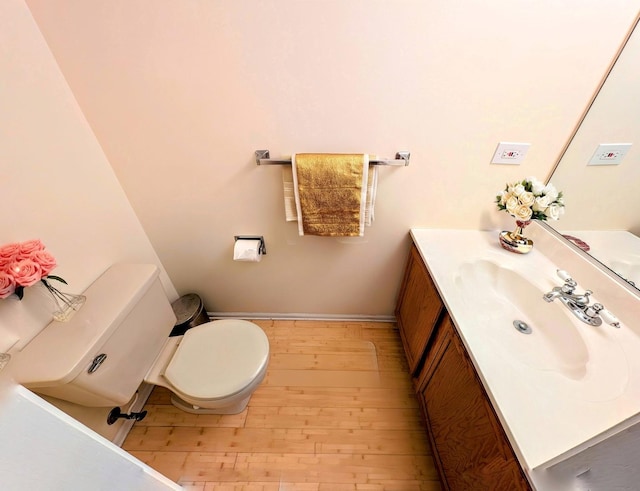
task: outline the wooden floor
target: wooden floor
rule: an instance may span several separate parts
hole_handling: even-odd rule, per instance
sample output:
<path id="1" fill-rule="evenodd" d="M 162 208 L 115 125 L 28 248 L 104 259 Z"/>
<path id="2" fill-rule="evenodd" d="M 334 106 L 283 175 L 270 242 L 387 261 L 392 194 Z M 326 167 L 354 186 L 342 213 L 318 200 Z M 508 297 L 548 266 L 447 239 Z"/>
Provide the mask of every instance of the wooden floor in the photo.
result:
<path id="1" fill-rule="evenodd" d="M 194 415 L 180 411 L 170 404 L 169 392 L 159 387 L 155 388 L 145 408 L 149 413 L 143 421 L 137 422 L 123 445 L 124 449 L 191 491 L 290 491 L 391 490 L 404 491 L 441 489 L 417 401 L 412 388 L 398 332 L 393 324 L 356 322 L 280 321 L 254 321 L 263 328 L 269 337 L 271 349 L 270 365 L 265 380 L 254 394 L 247 409 L 239 415 Z"/>

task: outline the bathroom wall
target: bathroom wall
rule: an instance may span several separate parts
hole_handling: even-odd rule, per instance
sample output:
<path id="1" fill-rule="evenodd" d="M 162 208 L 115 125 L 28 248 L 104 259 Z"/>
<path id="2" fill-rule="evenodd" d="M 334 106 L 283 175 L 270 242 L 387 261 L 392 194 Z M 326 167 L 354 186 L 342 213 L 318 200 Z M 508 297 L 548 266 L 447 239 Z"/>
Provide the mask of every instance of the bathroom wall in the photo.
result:
<path id="1" fill-rule="evenodd" d="M 493 199 L 506 181 L 533 175 L 545 179 L 640 7 L 639 0 L 511 1 L 466 2 L 458 0 L 327 0 L 323 1 L 267 0 L 261 2 L 138 0 L 26 0 L 76 99 L 178 292 L 200 292 L 209 311 L 351 316 L 391 316 L 408 248 L 409 227 L 502 228 L 513 224 L 507 215 L 494 210 Z M 295 224 L 284 222 L 280 168 L 255 166 L 253 151 L 267 147 L 275 157 L 298 151 L 368 152 L 391 157 L 400 149 L 413 153 L 409 168 L 381 168 L 375 222 L 363 238 L 347 240 L 298 236 Z M 259 265 L 231 261 L 234 234 L 263 234 L 269 253 Z M 498 141 L 531 142 L 532 148 L 521 166 L 496 166 L 489 163 Z"/>
<path id="2" fill-rule="evenodd" d="M 57 260 L 59 266 L 53 271 L 69 283 L 61 289 L 80 293 L 113 262 L 141 262 L 161 264 L 155 252 L 92 131 L 47 46 L 26 5 L 22 0 L 3 0 L 0 4 L 0 191 L 3 209 L 0 215 L 1 244 L 35 238 L 41 239 Z M 24 300 L 11 297 L 0 301 L 0 351 L 16 352 L 51 321 L 52 303 L 42 288 L 38 285 L 25 289 Z M 75 417 L 88 424 L 98 419 L 104 427 L 107 412 L 83 411 Z M 163 269 L 162 280 L 168 295 L 173 298 L 178 295 Z M 112 432 L 120 425 L 116 425 L 108 430 Z"/>
<path id="3" fill-rule="evenodd" d="M 4 209 L 0 216 L 1 244 L 39 238 L 56 258 L 58 266 L 53 272 L 69 282 L 62 290 L 80 293 L 112 263 L 127 261 L 148 262 L 161 264 L 103 152 L 30 14 L 22 0 L 8 0 L 0 3 L 0 72 L 2 76 L 2 88 L 0 92 L 0 187 Z M 15 335 L 21 339 L 15 347 L 20 349 L 51 320 L 52 305 L 48 303 L 45 291 L 39 285 L 26 289 L 23 301 L 11 297 L 0 301 L 0 332 Z M 170 295 L 176 297 L 176 291 L 163 272 L 164 285 Z"/>

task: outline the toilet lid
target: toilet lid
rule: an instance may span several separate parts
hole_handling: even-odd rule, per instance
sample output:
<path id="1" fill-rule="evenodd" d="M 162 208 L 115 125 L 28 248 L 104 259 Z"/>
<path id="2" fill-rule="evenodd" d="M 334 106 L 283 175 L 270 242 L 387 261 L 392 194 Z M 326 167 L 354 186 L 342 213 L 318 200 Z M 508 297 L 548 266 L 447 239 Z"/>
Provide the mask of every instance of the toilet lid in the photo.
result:
<path id="1" fill-rule="evenodd" d="M 269 345 L 267 337 L 261 328 L 254 323 L 242 320 L 227 319 L 209 322 L 187 330 L 172 359 L 165 371 L 165 377 L 177 390 L 195 398 L 204 399 L 215 399 L 230 396 L 242 390 L 250 384 L 267 365 L 269 353 Z"/>

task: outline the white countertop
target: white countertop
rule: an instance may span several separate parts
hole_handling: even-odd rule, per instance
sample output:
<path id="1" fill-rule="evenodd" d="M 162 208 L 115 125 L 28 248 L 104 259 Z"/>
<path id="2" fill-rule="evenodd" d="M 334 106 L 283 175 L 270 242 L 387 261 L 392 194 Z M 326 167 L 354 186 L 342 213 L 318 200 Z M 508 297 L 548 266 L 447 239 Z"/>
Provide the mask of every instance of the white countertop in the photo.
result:
<path id="1" fill-rule="evenodd" d="M 526 230 L 536 244 L 531 254 L 521 255 L 502 250 L 498 242 L 498 231 L 411 229 L 411 235 L 436 284 L 446 306 L 466 347 L 523 468 L 527 471 L 549 467 L 640 421 L 640 334 L 638 300 L 602 271 L 582 258 L 575 258 L 571 248 L 543 235 L 550 234 L 539 226 L 531 226 Z M 605 324 L 596 328 L 576 320 L 566 307 L 558 302 L 546 303 L 541 295 L 562 283 L 555 273 L 557 268 L 569 270 L 579 283 L 578 290 L 593 289 L 592 302 L 602 302 L 619 317 L 623 325 L 619 330 Z M 518 300 L 506 298 L 504 291 L 496 293 L 496 286 L 477 287 L 482 275 L 474 268 L 477 263 L 488 264 L 502 272 L 516 271 L 519 276 L 506 276 L 506 281 L 513 281 Z M 511 324 L 513 312 L 520 312 L 533 325 L 534 333 L 529 337 L 516 331 Z M 555 339 L 545 339 L 539 324 L 549 318 L 556 324 L 546 335 Z"/>

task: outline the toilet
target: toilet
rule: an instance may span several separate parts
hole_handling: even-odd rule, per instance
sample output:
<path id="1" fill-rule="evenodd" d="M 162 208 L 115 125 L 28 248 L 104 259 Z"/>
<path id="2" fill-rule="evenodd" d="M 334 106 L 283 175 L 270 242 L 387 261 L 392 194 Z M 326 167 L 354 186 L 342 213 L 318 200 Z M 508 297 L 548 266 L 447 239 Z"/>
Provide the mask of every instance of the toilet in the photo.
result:
<path id="1" fill-rule="evenodd" d="M 158 359 L 144 378 L 145 382 L 165 387 L 172 392 L 171 403 L 186 412 L 209 414 L 235 414 L 244 410 L 252 394 L 265 377 L 269 356 L 269 344 L 265 333 L 256 324 L 244 320 L 226 319 L 208 322 L 189 329 L 181 336 L 169 338 Z"/>
<path id="2" fill-rule="evenodd" d="M 265 377 L 269 359 L 269 341 L 263 330 L 253 322 L 237 319 L 214 320 L 189 329 L 181 336 L 168 337 L 176 322 L 176 317 L 159 279 L 159 269 L 153 264 L 115 264 L 104 273 L 83 293 L 87 298 L 84 306 L 67 322 L 50 324 L 26 346 L 13 362 L 16 381 L 37 392 L 81 405 L 96 407 L 122 406 L 131 401 L 142 382 L 163 386 L 172 392 L 172 403 L 182 410 L 193 413 L 218 414 L 235 414 L 244 410 L 253 393 Z"/>

